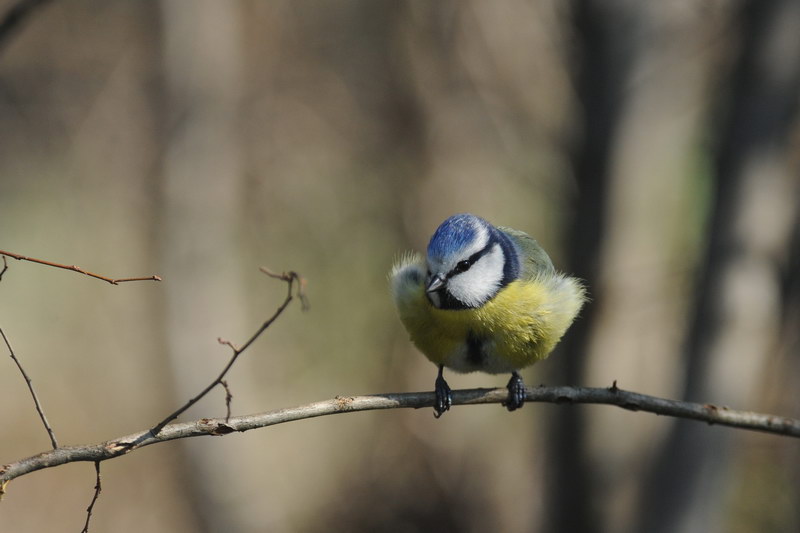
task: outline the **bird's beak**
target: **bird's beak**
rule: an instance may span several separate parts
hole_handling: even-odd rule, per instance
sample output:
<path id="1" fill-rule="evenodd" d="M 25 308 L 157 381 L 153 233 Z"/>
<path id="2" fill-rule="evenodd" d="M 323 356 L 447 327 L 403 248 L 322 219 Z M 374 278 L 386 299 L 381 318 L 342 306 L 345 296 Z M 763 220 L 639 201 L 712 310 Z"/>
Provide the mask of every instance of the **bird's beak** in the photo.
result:
<path id="1" fill-rule="evenodd" d="M 440 274 L 436 274 L 436 275 L 432 277 L 426 289 L 427 292 L 434 292 L 440 289 L 445 283 L 445 279 L 444 275 Z"/>

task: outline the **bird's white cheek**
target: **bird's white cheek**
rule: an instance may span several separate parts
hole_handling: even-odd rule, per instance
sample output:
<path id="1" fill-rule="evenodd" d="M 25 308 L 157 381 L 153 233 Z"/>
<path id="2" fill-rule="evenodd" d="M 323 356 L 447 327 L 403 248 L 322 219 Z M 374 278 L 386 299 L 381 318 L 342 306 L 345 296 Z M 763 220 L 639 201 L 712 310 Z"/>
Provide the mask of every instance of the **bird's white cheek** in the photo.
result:
<path id="1" fill-rule="evenodd" d="M 503 278 L 504 256 L 501 248 L 497 244 L 492 250 L 481 258 L 467 271 L 451 278 L 448 283 L 448 290 L 452 296 L 469 307 L 478 307 L 490 299 L 497 293 Z"/>

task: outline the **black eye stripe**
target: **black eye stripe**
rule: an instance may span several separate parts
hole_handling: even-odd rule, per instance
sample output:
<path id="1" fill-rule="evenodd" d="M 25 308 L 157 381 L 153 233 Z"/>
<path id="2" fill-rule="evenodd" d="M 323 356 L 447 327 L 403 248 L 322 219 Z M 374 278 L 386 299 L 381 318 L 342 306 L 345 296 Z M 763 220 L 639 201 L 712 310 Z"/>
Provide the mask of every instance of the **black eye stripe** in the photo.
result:
<path id="1" fill-rule="evenodd" d="M 465 260 L 459 262 L 447 275 L 448 279 L 454 275 L 462 273 L 466 271 L 492 247 L 494 243 L 490 241 L 484 248 L 476 252 L 469 257 Z M 462 268 L 458 267 L 463 263 L 466 263 L 466 267 Z"/>
<path id="2" fill-rule="evenodd" d="M 453 274 L 457 274 L 462 273 L 469 269 L 471 265 L 471 264 L 468 260 L 465 260 L 458 262 L 451 272 Z"/>

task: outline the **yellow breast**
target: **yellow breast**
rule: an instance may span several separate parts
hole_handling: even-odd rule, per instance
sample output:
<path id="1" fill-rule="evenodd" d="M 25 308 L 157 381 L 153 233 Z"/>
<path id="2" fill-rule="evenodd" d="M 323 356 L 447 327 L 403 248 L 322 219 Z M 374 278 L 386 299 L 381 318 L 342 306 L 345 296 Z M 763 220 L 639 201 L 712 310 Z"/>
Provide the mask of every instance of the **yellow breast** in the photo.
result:
<path id="1" fill-rule="evenodd" d="M 443 310 L 433 307 L 426 297 L 423 284 L 410 284 L 405 287 L 405 294 L 395 297 L 401 319 L 410 334 L 412 341 L 432 362 L 463 372 L 479 370 L 492 373 L 503 373 L 529 366 L 549 354 L 576 316 L 584 300 L 584 290 L 577 280 L 558 274 L 543 279 L 517 280 L 506 286 L 491 300 L 479 308 L 464 310 Z"/>

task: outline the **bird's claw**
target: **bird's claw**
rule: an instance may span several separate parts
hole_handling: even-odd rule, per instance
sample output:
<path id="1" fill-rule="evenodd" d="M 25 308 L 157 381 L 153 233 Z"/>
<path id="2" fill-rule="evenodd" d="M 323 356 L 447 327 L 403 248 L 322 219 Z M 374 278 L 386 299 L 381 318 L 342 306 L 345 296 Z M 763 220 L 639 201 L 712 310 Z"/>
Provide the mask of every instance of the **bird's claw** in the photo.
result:
<path id="1" fill-rule="evenodd" d="M 517 372 L 513 372 L 511 378 L 508 383 L 507 388 L 509 393 L 507 401 L 502 404 L 510 411 L 513 411 L 520 408 L 524 405 L 526 398 L 526 389 L 522 377 Z"/>
<path id="2" fill-rule="evenodd" d="M 434 416 L 438 419 L 445 412 L 449 410 L 452 405 L 452 393 L 450 388 L 442 374 L 442 369 L 440 368 L 438 376 L 435 383 L 435 403 L 434 407 L 435 411 Z"/>

